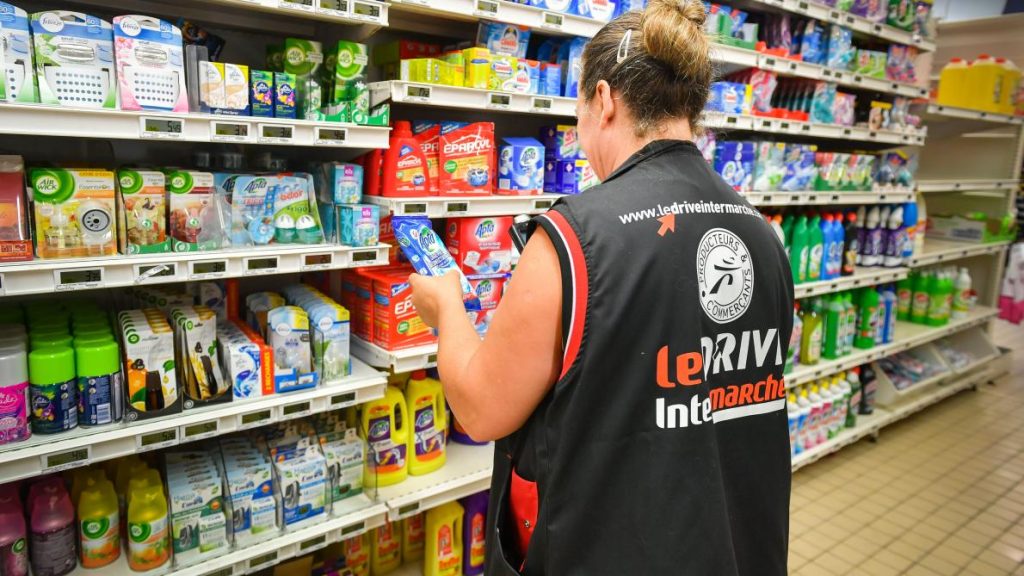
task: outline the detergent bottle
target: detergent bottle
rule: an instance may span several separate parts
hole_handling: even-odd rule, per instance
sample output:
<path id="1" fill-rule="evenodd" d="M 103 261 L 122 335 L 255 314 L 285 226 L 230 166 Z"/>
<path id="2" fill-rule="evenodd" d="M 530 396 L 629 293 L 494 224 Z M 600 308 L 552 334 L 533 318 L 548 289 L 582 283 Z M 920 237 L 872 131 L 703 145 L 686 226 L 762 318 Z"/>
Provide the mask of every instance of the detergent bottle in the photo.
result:
<path id="1" fill-rule="evenodd" d="M 823 441 L 830 439 L 835 435 L 833 431 L 835 419 L 836 405 L 834 401 L 835 397 L 831 389 L 828 378 L 822 378 L 819 382 L 819 395 L 822 399 L 823 403 L 823 414 L 821 426 L 822 428 L 819 438 Z"/>
<path id="2" fill-rule="evenodd" d="M 405 480 L 408 474 L 407 455 L 409 436 L 408 415 L 404 396 L 396 387 L 388 386 L 385 391 L 385 397 L 363 404 L 361 427 L 368 444 L 368 452 L 365 465 L 364 482 L 378 487 L 392 485 Z"/>
<path id="3" fill-rule="evenodd" d="M 76 550 L 76 534 L 74 520 L 74 508 L 60 478 L 55 477 L 40 481 L 33 485 L 29 495 L 29 553 L 33 576 L 60 576 L 71 572 L 77 567 Z"/>
<path id="4" fill-rule="evenodd" d="M 904 223 L 903 206 L 895 206 L 889 215 L 888 228 L 885 238 L 885 245 L 883 251 L 881 265 L 888 267 L 898 267 L 903 265 L 904 261 L 903 253 L 905 245 L 907 244 L 907 233 Z"/>
<path id="5" fill-rule="evenodd" d="M 930 297 L 929 292 L 931 273 L 927 271 L 918 272 L 914 278 L 913 285 L 913 292 L 911 310 L 911 321 L 915 323 L 926 323 L 930 306 Z"/>
<path id="6" fill-rule="evenodd" d="M 820 311 L 820 300 L 814 299 L 806 308 L 802 320 L 803 327 L 802 334 L 802 339 L 800 349 L 800 360 L 802 365 L 815 365 L 820 359 L 821 354 L 822 332 L 822 321 Z"/>
<path id="7" fill-rule="evenodd" d="M 808 395 L 808 391 L 806 387 L 802 387 L 797 394 L 797 403 L 800 408 L 799 415 L 797 440 L 800 451 L 806 450 L 813 446 L 809 436 L 809 432 L 811 425 L 811 417 L 812 407 Z"/>
<path id="8" fill-rule="evenodd" d="M 424 554 L 425 538 L 425 514 L 422 512 L 401 520 L 402 540 L 401 548 L 402 552 L 402 558 L 406 562 L 422 559 Z"/>
<path id="9" fill-rule="evenodd" d="M 401 197 L 429 195 L 431 188 L 427 159 L 418 141 L 412 134 L 411 124 L 407 121 L 396 121 L 393 127 L 388 149 L 384 151 L 382 163 L 381 192 L 382 196 Z"/>
<path id="10" fill-rule="evenodd" d="M 874 347 L 876 334 L 878 327 L 878 322 L 880 299 L 877 291 L 869 287 L 861 291 L 859 306 L 859 317 L 857 325 L 857 331 L 854 343 L 854 347 L 861 349 L 870 349 Z"/>
<path id="11" fill-rule="evenodd" d="M 131 569 L 137 571 L 147 571 L 164 565 L 170 557 L 168 506 L 159 472 L 152 469 L 146 469 L 131 478 L 129 482 L 127 501 L 127 516 L 128 564 Z"/>
<path id="12" fill-rule="evenodd" d="M 793 228 L 792 241 L 790 251 L 790 260 L 793 276 L 794 285 L 808 281 L 809 249 L 808 241 L 809 237 L 808 221 L 805 215 L 802 215 L 797 218 Z"/>
<path id="13" fill-rule="evenodd" d="M 843 231 L 844 237 L 843 251 L 841 265 L 841 276 L 847 276 L 853 275 L 856 271 L 856 265 L 860 250 L 860 232 L 862 229 L 858 221 L 857 212 L 849 212 L 845 214 L 846 223 Z"/>
<path id="14" fill-rule="evenodd" d="M 28 576 L 29 572 L 28 545 L 25 519 L 16 484 L 7 484 L 0 487 L 0 572 L 5 576 Z"/>
<path id="15" fill-rule="evenodd" d="M 837 278 L 843 275 L 842 271 L 844 259 L 845 245 L 845 228 L 843 222 L 843 216 L 842 212 L 836 212 L 833 217 L 833 242 L 832 265 L 832 278 Z"/>
<path id="16" fill-rule="evenodd" d="M 837 413 L 836 430 L 837 434 L 844 428 L 849 408 L 850 399 L 852 392 L 851 388 L 842 373 L 833 376 L 832 385 L 833 389 L 838 390 L 840 395 L 840 405 Z"/>
<path id="17" fill-rule="evenodd" d="M 882 248 L 882 238 L 883 234 L 882 227 L 882 220 L 879 207 L 875 205 L 868 211 L 865 224 L 865 240 L 860 244 L 861 256 L 858 262 L 861 266 L 869 267 L 878 266 L 880 263 Z"/>
<path id="18" fill-rule="evenodd" d="M 912 201 L 903 204 L 903 213 L 904 221 L 903 226 L 905 230 L 904 245 L 901 250 L 902 260 L 902 265 L 907 266 L 911 265 L 915 251 L 916 240 L 918 234 L 923 234 L 923 229 L 919 229 L 918 205 L 916 201 Z"/>
<path id="19" fill-rule="evenodd" d="M 447 427 L 447 416 L 442 385 L 439 381 L 428 377 L 426 370 L 413 371 L 405 392 L 405 399 L 413 424 L 412 433 L 408 434 L 408 467 L 410 475 L 423 475 L 439 469 L 446 462 L 445 438 Z"/>
<path id="20" fill-rule="evenodd" d="M 833 270 L 834 239 L 833 218 L 831 214 L 826 213 L 822 218 L 820 224 L 822 231 L 823 246 L 822 251 L 822 263 L 820 277 L 823 280 L 832 278 Z"/>
<path id="21" fill-rule="evenodd" d="M 798 440 L 800 407 L 797 402 L 797 398 L 795 393 L 791 391 L 787 397 L 787 409 L 789 433 L 791 448 L 791 456 L 801 453 L 802 449 Z"/>
<path id="22" fill-rule="evenodd" d="M 822 231 L 821 218 L 816 214 L 808 224 L 808 248 L 809 252 L 807 274 L 807 281 L 812 282 L 822 280 L 822 270 L 824 250 L 824 235 Z"/>
<path id="23" fill-rule="evenodd" d="M 897 319 L 897 296 L 893 287 L 890 285 L 883 288 L 880 295 L 881 299 L 880 315 L 882 324 L 880 332 L 883 334 L 881 340 L 884 344 L 892 342 L 895 336 L 896 323 Z"/>
<path id="24" fill-rule="evenodd" d="M 850 389 L 850 396 L 845 425 L 848 429 L 856 426 L 857 422 L 857 418 L 861 401 L 862 389 L 859 379 L 859 370 L 855 369 L 846 373 L 845 377 Z"/>
<path id="25" fill-rule="evenodd" d="M 956 319 L 961 319 L 966 318 L 970 310 L 970 304 L 972 285 L 972 279 L 966 267 L 961 267 L 955 282 L 955 289 L 952 307 L 951 318 Z"/>
<path id="26" fill-rule="evenodd" d="M 896 286 L 897 306 L 897 320 L 906 321 L 910 320 L 913 297 L 913 281 L 912 277 L 907 277 L 897 282 Z"/>
<path id="27" fill-rule="evenodd" d="M 811 408 L 809 419 L 808 444 L 804 445 L 807 449 L 819 445 L 823 440 L 821 433 L 821 425 L 824 415 L 823 411 L 824 407 L 823 399 L 821 398 L 817 384 L 810 384 L 808 391 L 808 398 Z"/>
<path id="28" fill-rule="evenodd" d="M 940 326 L 944 324 L 943 317 L 944 301 L 945 297 L 944 286 L 944 271 L 938 270 L 929 278 L 927 291 L 929 300 L 927 315 L 925 323 L 930 326 Z"/>
<path id="29" fill-rule="evenodd" d="M 969 91 L 969 99 L 966 107 L 989 112 L 998 113 L 1000 109 L 999 104 L 1002 91 L 1002 84 L 1004 76 L 1004 68 L 993 58 L 987 54 L 981 54 L 968 68 L 966 76 L 966 85 Z"/>
<path id="30" fill-rule="evenodd" d="M 787 255 L 790 255 L 790 250 L 792 245 L 793 231 L 796 219 L 794 215 L 791 213 L 785 216 L 782 220 L 781 225 L 784 237 L 784 245 Z"/>
<path id="31" fill-rule="evenodd" d="M 388 522 L 374 530 L 371 549 L 371 572 L 374 576 L 390 572 L 398 568 L 401 564 L 401 541 L 400 536 L 397 532 L 395 523 Z"/>
<path id="32" fill-rule="evenodd" d="M 485 491 L 464 498 L 460 501 L 464 509 L 464 523 L 462 532 L 463 540 L 463 568 L 462 572 L 464 576 L 477 576 L 484 573 L 485 563 L 485 533 L 486 533 L 489 492 Z"/>
<path id="33" fill-rule="evenodd" d="M 424 576 L 457 576 L 462 573 L 463 563 L 463 538 L 462 531 L 464 512 L 462 505 L 457 502 L 450 502 L 426 511 L 426 538 Z"/>
<path id="34" fill-rule="evenodd" d="M 1003 80 L 1001 88 L 1000 101 L 1000 113 L 1008 115 L 1015 115 L 1016 100 L 1021 77 L 1021 70 L 1011 61 L 1004 58 L 998 58 L 997 61 L 1003 68 Z"/>
<path id="35" fill-rule="evenodd" d="M 829 359 L 837 359 L 842 353 L 841 343 L 845 326 L 845 311 L 842 300 L 841 294 L 835 294 L 829 297 L 824 316 L 823 357 Z"/>
<path id="36" fill-rule="evenodd" d="M 794 302 L 793 323 L 789 347 L 789 352 L 784 369 L 784 373 L 789 373 L 792 369 L 795 363 L 799 362 L 802 337 L 803 323 L 800 308 L 800 301 Z"/>
<path id="37" fill-rule="evenodd" d="M 951 267 L 944 270 L 940 280 L 939 287 L 942 296 L 941 313 L 941 325 L 946 325 L 950 320 L 952 313 L 952 306 L 956 290 L 955 285 L 956 269 Z"/>
<path id="38" fill-rule="evenodd" d="M 91 478 L 86 481 L 87 485 L 83 487 L 78 500 L 78 517 L 80 541 L 80 556 L 82 568 L 96 568 L 108 565 L 119 558 L 121 549 L 120 540 L 120 518 L 117 497 L 112 483 L 104 478 L 96 480 Z"/>
<path id="39" fill-rule="evenodd" d="M 353 537 L 343 541 L 343 553 L 345 561 L 345 567 L 352 572 L 354 576 L 370 576 L 371 544 L 371 536 L 370 532 L 366 532 L 361 535 Z"/>
<path id="40" fill-rule="evenodd" d="M 967 100 L 967 75 L 969 67 L 968 63 L 960 58 L 953 58 L 941 70 L 936 101 L 939 105 L 955 107 L 968 107 Z"/>

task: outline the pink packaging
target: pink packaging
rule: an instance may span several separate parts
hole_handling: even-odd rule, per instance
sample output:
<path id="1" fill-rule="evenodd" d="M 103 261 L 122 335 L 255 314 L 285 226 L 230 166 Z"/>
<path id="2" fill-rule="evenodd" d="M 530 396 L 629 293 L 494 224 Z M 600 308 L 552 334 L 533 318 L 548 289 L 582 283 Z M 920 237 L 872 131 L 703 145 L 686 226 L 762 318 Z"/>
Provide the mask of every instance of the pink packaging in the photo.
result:
<path id="1" fill-rule="evenodd" d="M 30 437 L 28 402 L 28 382 L 27 359 L 24 346 L 14 345 L 0 348 L 0 445 L 24 440 Z"/>
<path id="2" fill-rule="evenodd" d="M 448 220 L 446 228 L 445 242 L 451 254 L 466 275 L 491 275 L 511 272 L 512 258 L 512 243 L 508 231 L 512 224 L 512 216 L 501 216 L 497 217 L 467 218 L 453 218 Z"/>

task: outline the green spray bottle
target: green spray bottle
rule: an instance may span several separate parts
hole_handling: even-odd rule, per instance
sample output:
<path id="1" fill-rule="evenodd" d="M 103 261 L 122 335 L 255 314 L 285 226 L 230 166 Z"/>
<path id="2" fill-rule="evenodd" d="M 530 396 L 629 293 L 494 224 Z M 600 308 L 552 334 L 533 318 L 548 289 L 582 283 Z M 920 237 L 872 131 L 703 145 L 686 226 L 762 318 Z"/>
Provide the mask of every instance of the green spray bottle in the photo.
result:
<path id="1" fill-rule="evenodd" d="M 781 225 L 784 235 L 784 245 L 788 254 L 789 254 L 793 239 L 793 231 L 796 218 L 791 212 L 783 218 Z"/>
<path id="2" fill-rule="evenodd" d="M 857 326 L 857 333 L 854 344 L 855 347 L 861 349 L 869 349 L 875 346 L 876 332 L 878 328 L 878 323 L 880 299 L 878 292 L 872 287 L 868 287 L 861 291 L 859 301 L 859 318 Z"/>
<path id="3" fill-rule="evenodd" d="M 943 286 L 942 273 L 936 270 L 930 277 L 927 284 L 928 304 L 927 314 L 925 323 L 930 326 L 941 326 L 943 323 L 943 304 L 945 294 Z"/>
<path id="4" fill-rule="evenodd" d="M 908 277 L 899 281 L 896 286 L 897 300 L 897 319 L 901 321 L 909 321 L 911 318 L 911 313 L 913 298 L 913 281 L 912 277 Z"/>
<path id="5" fill-rule="evenodd" d="M 940 277 L 941 278 L 939 286 L 942 294 L 941 325 L 947 325 L 952 315 L 952 307 L 954 296 L 957 290 L 955 281 L 956 269 L 951 267 L 945 269 Z"/>
<path id="6" fill-rule="evenodd" d="M 815 298 L 810 303 L 810 305 L 805 308 L 802 320 L 803 328 L 800 357 L 801 364 L 808 365 L 812 365 L 817 364 L 821 356 L 822 334 L 822 328 L 821 305 L 819 299 Z"/>
<path id="7" fill-rule="evenodd" d="M 835 359 L 842 355 L 842 342 L 846 318 L 843 297 L 837 293 L 830 297 L 825 311 L 824 324 L 824 341 L 822 354 L 825 359 Z"/>
<path id="8" fill-rule="evenodd" d="M 923 324 L 927 321 L 930 302 L 928 289 L 930 280 L 930 273 L 925 271 L 915 274 L 913 281 L 913 297 L 911 307 L 911 315 L 910 320 L 915 323 Z"/>
<path id="9" fill-rule="evenodd" d="M 793 276 L 793 280 L 794 284 L 802 283 L 807 281 L 808 263 L 809 256 L 808 235 L 808 224 L 806 216 L 802 215 L 796 219 L 793 229 L 790 250 L 790 260 Z"/>
<path id="10" fill-rule="evenodd" d="M 812 282 L 821 280 L 824 248 L 824 237 L 821 227 L 821 219 L 819 215 L 815 215 L 808 223 L 808 264 L 807 281 Z"/>
<path id="11" fill-rule="evenodd" d="M 844 305 L 846 317 L 846 331 L 844 345 L 844 355 L 852 353 L 854 346 L 853 346 L 856 335 L 857 321 L 857 308 L 854 302 L 854 293 L 848 290 L 844 295 Z"/>

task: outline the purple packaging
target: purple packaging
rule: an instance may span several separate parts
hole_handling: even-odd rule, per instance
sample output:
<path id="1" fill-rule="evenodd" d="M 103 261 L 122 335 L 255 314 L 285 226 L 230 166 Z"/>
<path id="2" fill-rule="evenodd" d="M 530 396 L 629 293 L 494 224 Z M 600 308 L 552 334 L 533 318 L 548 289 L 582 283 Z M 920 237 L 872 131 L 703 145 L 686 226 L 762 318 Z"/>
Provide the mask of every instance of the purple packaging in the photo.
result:
<path id="1" fill-rule="evenodd" d="M 812 189 L 814 180 L 817 174 L 815 159 L 816 146 L 801 144 L 787 144 L 784 157 L 785 171 L 780 187 L 784 191 L 802 191 Z"/>
<path id="2" fill-rule="evenodd" d="M 22 369 L 23 374 L 4 374 L 5 378 L 10 375 L 15 383 L 7 385 L 0 385 L 0 445 L 25 440 L 31 436 L 29 424 L 28 406 L 29 401 L 27 373 Z M 20 354 L 20 361 L 23 366 L 25 364 L 23 350 Z"/>
<path id="3" fill-rule="evenodd" d="M 560 96 L 561 90 L 561 67 L 559 64 L 543 62 L 540 67 L 540 80 L 539 93 L 548 96 Z"/>
<path id="4" fill-rule="evenodd" d="M 711 94 L 706 109 L 710 111 L 732 114 L 743 114 L 749 111 L 752 94 L 752 88 L 747 84 L 731 82 L 714 82 L 711 86 Z"/>
<path id="5" fill-rule="evenodd" d="M 462 573 L 466 576 L 478 576 L 484 573 L 485 553 L 485 538 L 489 498 L 489 491 L 484 491 L 459 500 L 464 509 L 463 542 L 463 568 Z"/>
<path id="6" fill-rule="evenodd" d="M 725 182 L 737 190 L 749 190 L 753 182 L 755 158 L 755 147 L 753 142 L 732 141 L 718 143 L 714 165 L 714 170 L 721 175 Z"/>
<path id="7" fill-rule="evenodd" d="M 544 185 L 544 192 L 546 193 L 574 195 L 578 193 L 578 189 L 575 160 L 552 160 L 550 159 L 545 162 Z"/>
<path id="8" fill-rule="evenodd" d="M 545 148 L 545 160 L 574 160 L 580 155 L 579 141 L 575 125 L 555 125 L 542 127 L 540 131 L 539 139 Z"/>

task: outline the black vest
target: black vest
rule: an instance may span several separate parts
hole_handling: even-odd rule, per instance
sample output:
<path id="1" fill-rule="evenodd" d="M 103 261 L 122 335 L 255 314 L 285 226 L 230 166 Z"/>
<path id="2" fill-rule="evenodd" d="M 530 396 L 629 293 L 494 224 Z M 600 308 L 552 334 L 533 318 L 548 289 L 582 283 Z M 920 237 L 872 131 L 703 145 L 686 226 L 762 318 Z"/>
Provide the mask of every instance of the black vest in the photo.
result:
<path id="1" fill-rule="evenodd" d="M 553 575 L 782 575 L 786 573 L 791 465 L 783 371 L 792 326 L 793 290 L 789 265 L 782 244 L 760 214 L 710 169 L 692 142 L 657 141 L 641 149 L 599 186 L 579 196 L 562 198 L 550 212 L 537 218 L 559 253 L 563 291 L 563 368 L 561 377 L 521 431 L 497 443 L 488 532 L 488 574 Z M 509 475 L 514 462 L 520 475 L 537 482 L 540 514 L 524 564 L 517 556 L 508 507 Z"/>

